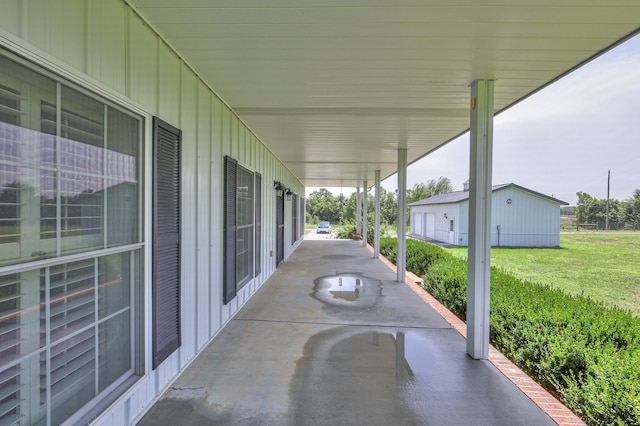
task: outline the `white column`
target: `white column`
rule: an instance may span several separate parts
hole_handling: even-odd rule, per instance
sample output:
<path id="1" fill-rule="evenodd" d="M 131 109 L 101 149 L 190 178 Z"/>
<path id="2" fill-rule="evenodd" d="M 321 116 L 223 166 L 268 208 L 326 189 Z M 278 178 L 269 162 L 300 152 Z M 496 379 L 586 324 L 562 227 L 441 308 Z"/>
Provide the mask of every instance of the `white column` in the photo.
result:
<path id="1" fill-rule="evenodd" d="M 494 82 L 490 80 L 478 80 L 471 85 L 470 170 L 469 217 L 468 276 L 467 323 L 467 352 L 473 359 L 488 359 L 489 349 L 489 316 L 490 282 L 491 220 L 492 164 L 493 124 L 493 104 Z"/>
<path id="2" fill-rule="evenodd" d="M 374 253 L 373 257 L 378 259 L 380 250 L 380 170 L 375 170 L 375 211 L 374 234 Z"/>
<path id="3" fill-rule="evenodd" d="M 361 234 L 360 220 L 361 216 L 360 199 L 360 188 L 356 186 L 356 232 L 357 234 Z"/>
<path id="4" fill-rule="evenodd" d="M 363 230 L 362 233 L 362 246 L 366 248 L 368 236 L 367 234 L 368 228 L 368 185 L 367 180 L 364 180 L 363 185 L 363 205 L 362 210 L 363 214 L 362 225 Z"/>
<path id="5" fill-rule="evenodd" d="M 407 163 L 407 148 L 398 148 L 398 185 L 398 225 L 397 248 L 397 282 L 404 282 L 406 269 L 406 185 Z"/>

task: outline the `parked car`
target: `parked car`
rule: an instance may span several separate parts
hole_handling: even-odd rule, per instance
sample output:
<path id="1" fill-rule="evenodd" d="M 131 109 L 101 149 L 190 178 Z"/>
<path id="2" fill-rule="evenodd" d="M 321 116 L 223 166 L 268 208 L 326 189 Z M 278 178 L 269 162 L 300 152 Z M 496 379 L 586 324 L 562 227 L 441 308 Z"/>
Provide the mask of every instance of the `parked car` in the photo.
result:
<path id="1" fill-rule="evenodd" d="M 317 228 L 317 233 L 331 233 L 331 227 L 330 222 L 324 221 L 320 222 L 319 221 Z"/>

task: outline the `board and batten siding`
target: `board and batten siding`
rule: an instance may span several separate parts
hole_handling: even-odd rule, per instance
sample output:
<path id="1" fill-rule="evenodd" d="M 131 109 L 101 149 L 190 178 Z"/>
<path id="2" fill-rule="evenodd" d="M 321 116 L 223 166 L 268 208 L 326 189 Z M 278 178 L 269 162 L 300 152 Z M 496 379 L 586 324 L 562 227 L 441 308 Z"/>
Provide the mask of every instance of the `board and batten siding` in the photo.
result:
<path id="1" fill-rule="evenodd" d="M 458 241 L 459 213 L 459 204 L 439 204 L 435 205 L 428 205 L 411 207 L 412 215 L 411 220 L 418 219 L 422 223 L 418 225 L 411 224 L 412 233 L 424 237 L 433 238 L 439 241 L 448 242 L 450 237 L 450 220 L 454 220 L 454 234 L 455 241 Z M 445 213 L 447 216 L 445 219 Z M 432 215 L 430 218 L 428 215 Z"/>
<path id="2" fill-rule="evenodd" d="M 548 199 L 516 188 L 511 187 L 492 192 L 491 246 L 529 247 L 559 247 L 560 217 L 560 205 Z M 460 203 L 460 208 L 467 216 L 466 221 L 461 223 L 465 226 L 460 232 L 461 245 L 468 245 L 468 211 L 469 205 L 468 200 Z M 500 232 L 498 233 L 497 225 L 500 225 Z"/>
<path id="3" fill-rule="evenodd" d="M 531 247 L 559 247 L 560 217 L 560 204 L 542 196 L 513 187 L 509 187 L 492 192 L 491 233 L 491 246 Z M 424 218 L 428 215 L 435 215 L 435 240 L 462 246 L 468 245 L 469 201 L 464 200 L 457 203 L 424 205 L 411 207 L 411 221 L 423 219 L 421 224 L 411 224 L 411 232 L 424 237 L 430 237 Z M 452 235 L 450 229 L 450 222 L 454 219 L 454 230 Z"/>
<path id="4" fill-rule="evenodd" d="M 142 377 L 95 421 L 100 425 L 133 424 L 275 270 L 275 258 L 269 254 L 276 249 L 274 180 L 281 181 L 295 193 L 304 195 L 304 186 L 279 160 L 174 50 L 122 0 L 87 1 L 83 0 L 37 1 L 3 0 L 0 22 L 0 49 L 11 51 L 56 74 L 145 117 L 146 124 L 144 146 L 144 221 L 145 226 L 144 295 L 145 325 L 141 332 L 150 349 L 150 326 L 152 322 L 150 304 L 151 148 L 151 117 L 156 116 L 182 131 L 182 192 L 181 299 L 182 346 L 155 370 L 151 369 L 150 352 L 146 353 L 146 366 Z M 244 166 L 262 175 L 262 212 L 261 273 L 241 289 L 229 304 L 222 304 L 223 208 L 224 179 L 223 164 L 225 155 L 231 156 Z M 291 201 L 285 201 L 285 259 L 300 245 L 301 238 L 291 245 Z"/>
<path id="5" fill-rule="evenodd" d="M 503 190 L 495 191 L 492 195 L 492 207 L 494 211 L 492 215 L 492 246 L 519 246 L 552 247 L 559 246 L 560 219 L 560 211 L 559 204 L 545 198 L 514 188 L 507 188 Z M 497 225 L 500 225 L 500 232 L 498 237 Z"/>

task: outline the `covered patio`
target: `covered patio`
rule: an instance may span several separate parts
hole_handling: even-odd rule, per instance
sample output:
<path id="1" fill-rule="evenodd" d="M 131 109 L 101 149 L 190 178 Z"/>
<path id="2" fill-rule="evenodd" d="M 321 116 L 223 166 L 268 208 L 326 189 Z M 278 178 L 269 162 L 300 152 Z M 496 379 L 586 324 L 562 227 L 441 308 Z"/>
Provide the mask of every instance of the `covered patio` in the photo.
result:
<path id="1" fill-rule="evenodd" d="M 178 6 L 174 0 L 128 0 L 151 26 L 158 29 L 164 41 L 182 55 L 207 82 L 215 82 L 217 91 L 246 125 L 259 136 L 305 187 L 352 187 L 358 192 L 357 230 L 367 242 L 368 192 L 376 192 L 373 245 L 375 258 L 379 249 L 380 227 L 380 181 L 397 174 L 398 206 L 397 223 L 406 223 L 407 167 L 468 131 L 470 135 L 469 192 L 469 284 L 467 314 L 468 336 L 466 350 L 473 359 L 488 359 L 489 335 L 491 204 L 494 116 L 638 33 L 637 4 L 627 0 L 610 7 L 597 0 L 580 2 L 564 1 L 543 5 L 536 2 L 419 1 L 397 4 L 381 1 L 343 0 L 318 3 L 282 1 L 267 5 L 254 1 L 237 3 L 185 0 Z M 401 234 L 397 246 L 398 262 L 396 281 L 404 281 L 406 249 L 405 236 Z"/>
<path id="2" fill-rule="evenodd" d="M 3 351 L 0 355 L 1 424 L 120 426 L 126 424 L 547 424 L 553 420 L 539 408 L 556 402 L 531 403 L 540 388 L 514 385 L 520 378 L 506 379 L 510 364 L 493 358 L 489 343 L 490 221 L 494 116 L 640 32 L 638 0 L 561 0 L 550 2 L 499 0 L 408 0 L 399 4 L 386 0 L 103 0 L 12 0 L 3 2 L 0 19 L 0 182 L 3 195 L 0 235 L 0 282 L 6 303 L 0 309 Z M 407 167 L 468 131 L 470 135 L 469 259 L 467 324 L 453 326 L 405 284 L 406 243 L 402 231 L 397 246 L 398 268 L 393 271 L 379 259 L 380 181 L 397 174 L 399 224 L 405 223 Z M 376 192 L 372 250 L 360 241 L 304 241 L 306 189 L 319 186 L 356 188 L 360 201 L 358 226 L 367 242 L 367 193 Z M 557 422 L 580 422 L 561 409 Z"/>
<path id="3" fill-rule="evenodd" d="M 528 396 L 507 377 L 509 371 L 498 368 L 495 361 L 475 361 L 465 354 L 465 341 L 462 335 L 408 285 L 396 282 L 395 272 L 382 260 L 373 258 L 370 250 L 354 240 L 324 240 L 305 241 L 201 353 L 138 424 L 145 425 L 263 424 L 292 425 L 309 424 L 396 425 L 512 425 L 583 424 L 540 389 Z"/>

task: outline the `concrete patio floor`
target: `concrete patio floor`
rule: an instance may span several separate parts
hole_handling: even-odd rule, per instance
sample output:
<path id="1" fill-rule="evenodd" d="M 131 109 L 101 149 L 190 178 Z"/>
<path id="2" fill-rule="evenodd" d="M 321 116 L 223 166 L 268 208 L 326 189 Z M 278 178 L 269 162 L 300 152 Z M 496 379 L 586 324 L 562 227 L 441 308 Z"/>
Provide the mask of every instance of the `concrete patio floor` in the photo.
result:
<path id="1" fill-rule="evenodd" d="M 303 243 L 201 353 L 138 424 L 143 425 L 523 425 L 548 425 L 556 423 L 489 361 L 474 361 L 466 355 L 464 338 L 435 310 L 406 285 L 396 282 L 396 274 L 359 242 L 347 240 L 310 240 Z"/>

